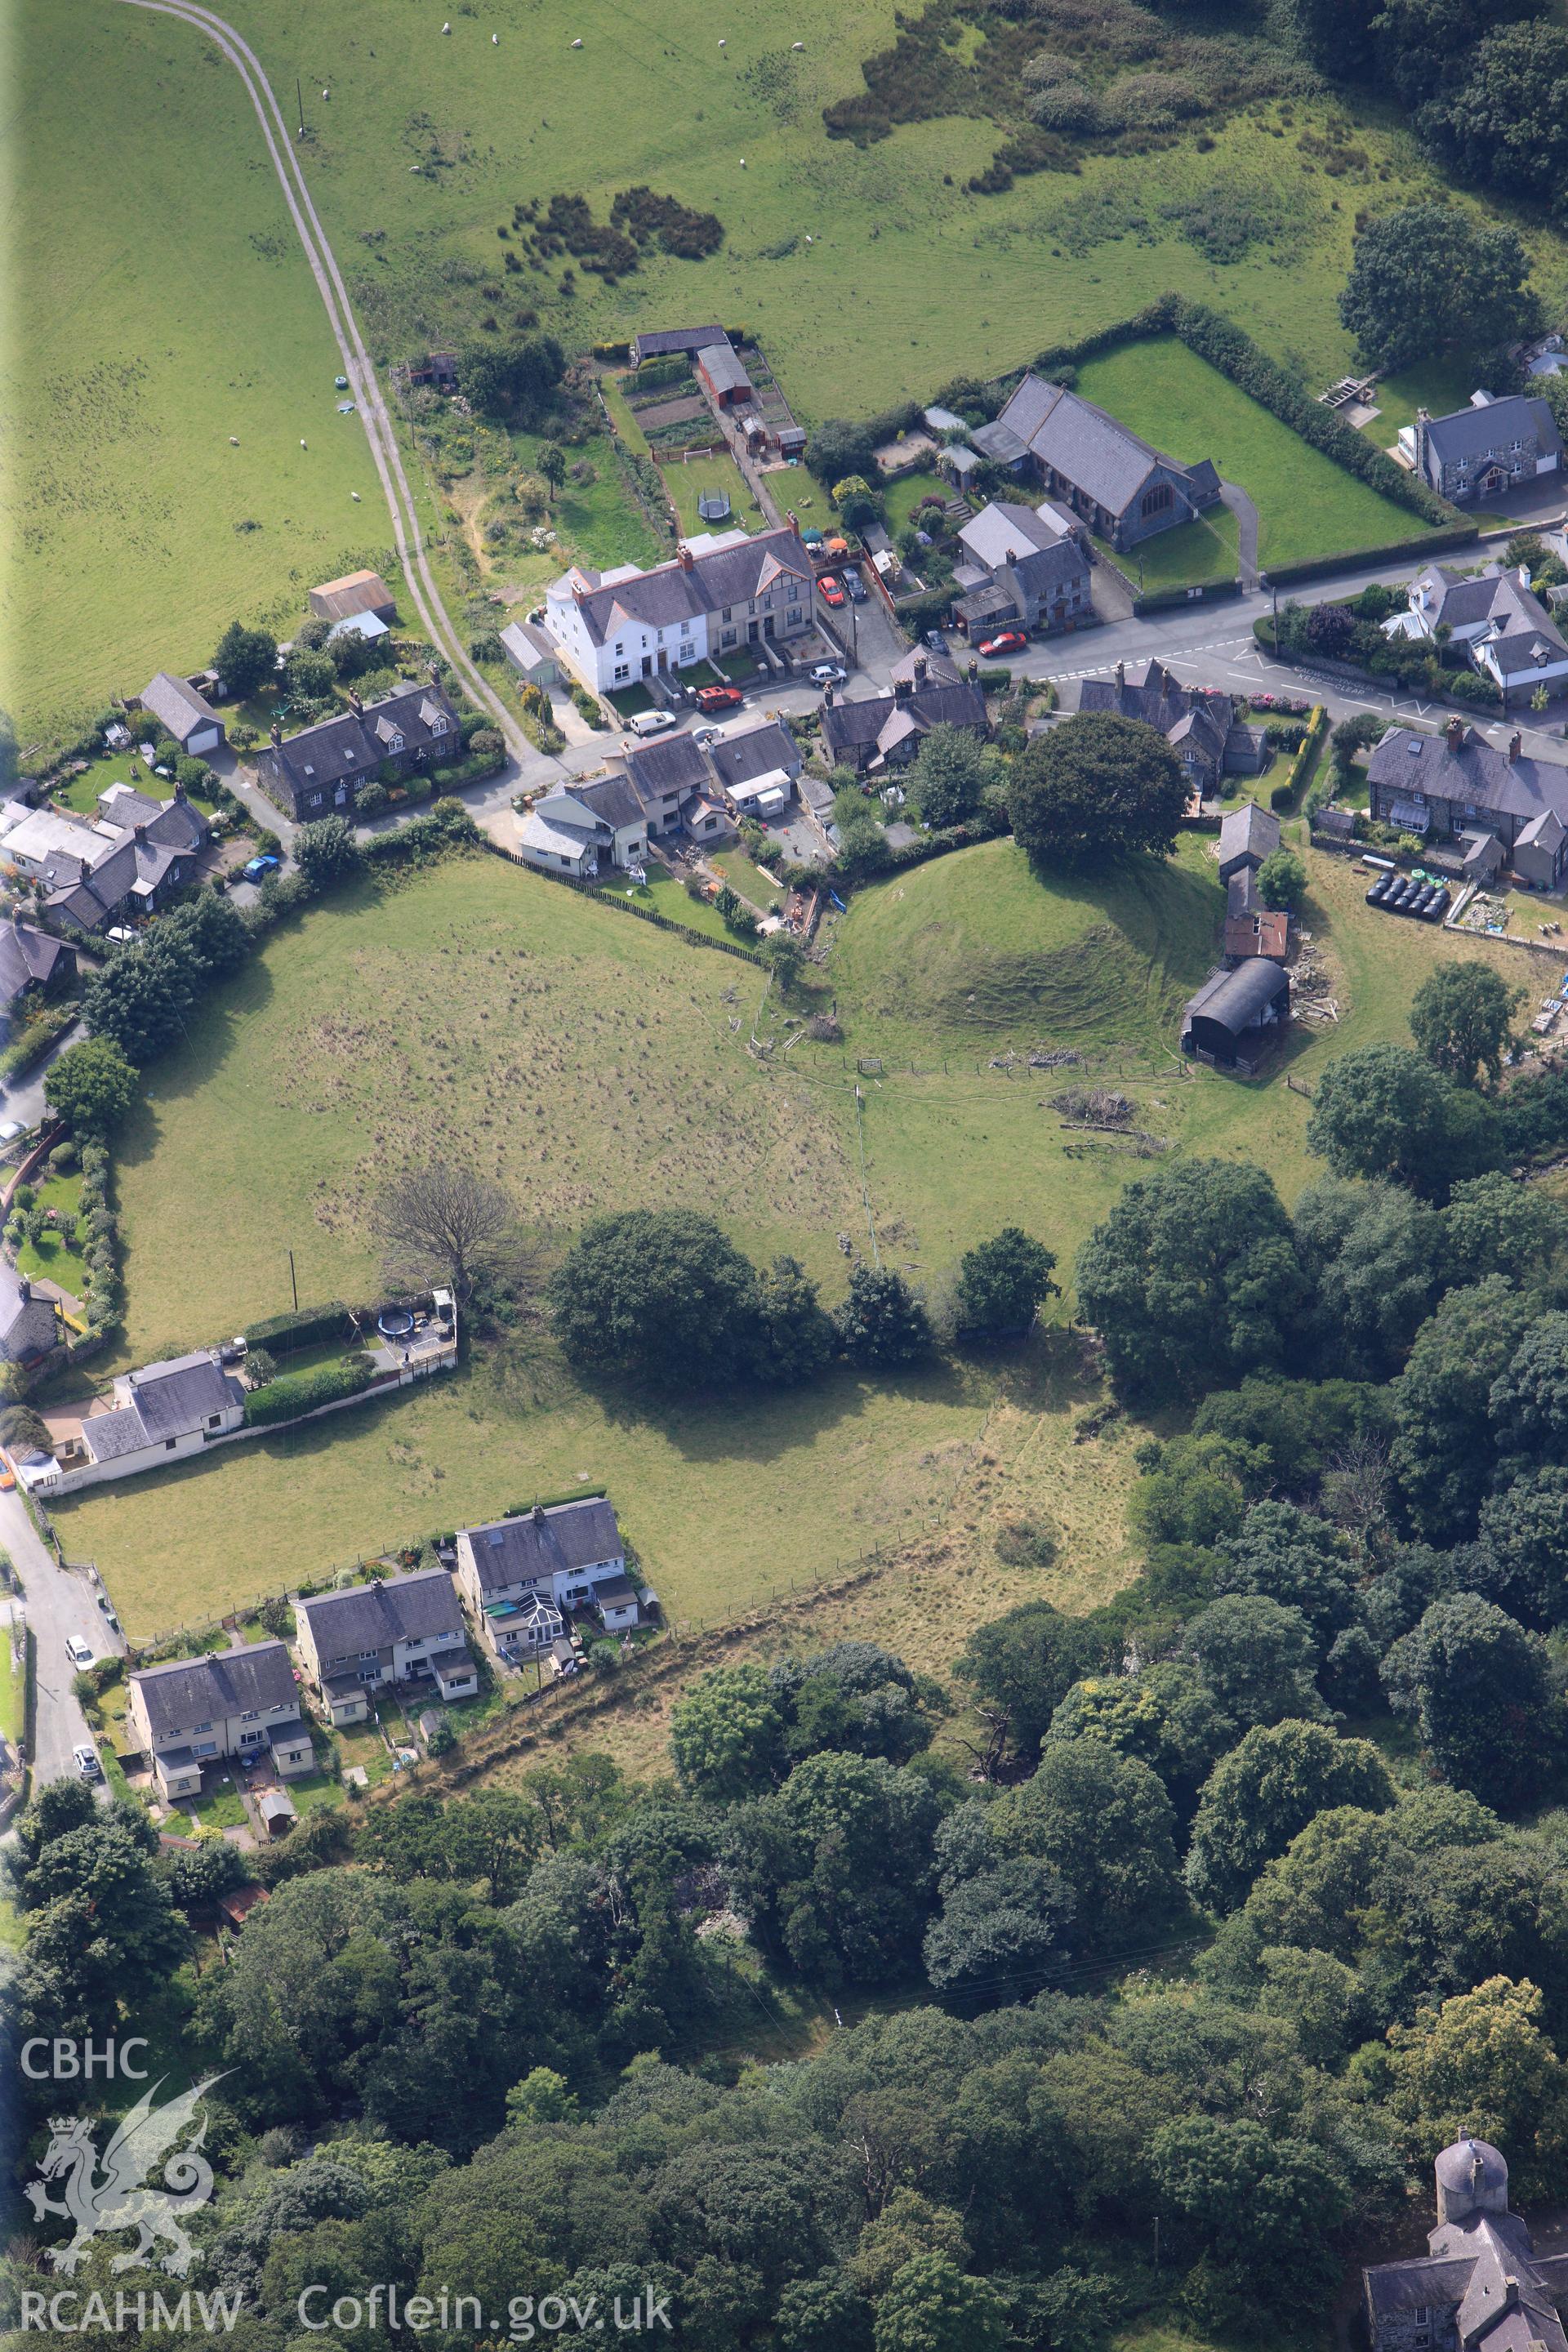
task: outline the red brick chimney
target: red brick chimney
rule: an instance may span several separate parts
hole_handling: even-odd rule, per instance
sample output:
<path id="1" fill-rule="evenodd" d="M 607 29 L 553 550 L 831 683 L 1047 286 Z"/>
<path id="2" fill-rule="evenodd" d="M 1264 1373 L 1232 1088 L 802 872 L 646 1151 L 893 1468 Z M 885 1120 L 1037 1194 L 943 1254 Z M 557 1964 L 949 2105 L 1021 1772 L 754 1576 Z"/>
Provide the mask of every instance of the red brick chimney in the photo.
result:
<path id="1" fill-rule="evenodd" d="M 358 691 L 351 688 L 348 692 L 348 699 L 351 709 L 358 716 L 363 716 L 364 709 L 363 699 Z"/>
<path id="2" fill-rule="evenodd" d="M 1515 731 L 1510 738 L 1508 748 L 1508 758 L 1510 764 L 1517 762 L 1521 756 L 1522 749 L 1522 738 L 1521 732 Z"/>
<path id="3" fill-rule="evenodd" d="M 677 560 L 682 571 L 690 572 L 694 567 L 694 558 L 690 547 L 682 541 L 677 548 Z"/>
<path id="4" fill-rule="evenodd" d="M 282 730 L 280 722 L 275 718 L 271 724 L 269 731 L 270 740 L 274 747 L 280 748 L 282 743 Z"/>
<path id="5" fill-rule="evenodd" d="M 1447 719 L 1445 730 L 1447 747 L 1451 752 L 1458 753 L 1462 746 L 1465 730 L 1464 721 L 1456 714 Z"/>

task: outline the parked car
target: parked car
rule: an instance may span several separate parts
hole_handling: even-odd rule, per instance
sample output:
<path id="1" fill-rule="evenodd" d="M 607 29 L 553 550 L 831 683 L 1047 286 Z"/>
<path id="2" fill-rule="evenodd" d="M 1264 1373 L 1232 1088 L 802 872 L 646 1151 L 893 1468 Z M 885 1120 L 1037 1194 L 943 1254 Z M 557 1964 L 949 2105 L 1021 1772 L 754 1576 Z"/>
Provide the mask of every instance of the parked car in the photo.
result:
<path id="1" fill-rule="evenodd" d="M 980 656 L 988 658 L 1016 654 L 1026 650 L 1028 641 L 1026 633 L 1016 629 L 1007 629 L 982 641 L 976 649 Z"/>
<path id="2" fill-rule="evenodd" d="M 942 630 L 932 626 L 923 633 L 922 643 L 930 650 L 945 655 L 948 651 L 947 641 Z"/>
<path id="3" fill-rule="evenodd" d="M 663 709 L 653 709 L 632 717 L 628 723 L 631 733 L 641 739 L 652 737 L 673 729 L 678 722 L 674 714 Z"/>
<path id="4" fill-rule="evenodd" d="M 16 1120 L 0 1120 L 0 1146 L 13 1142 L 26 1131 L 23 1123 Z"/>
<path id="5" fill-rule="evenodd" d="M 79 1668 L 90 1665 L 94 1661 L 94 1652 L 89 1643 L 79 1635 L 68 1635 L 65 1645 L 68 1656 L 73 1664 Z"/>
<path id="6" fill-rule="evenodd" d="M 846 602 L 845 592 L 837 576 L 829 573 L 819 579 L 817 585 L 824 601 L 832 608 L 841 607 Z"/>
<path id="7" fill-rule="evenodd" d="M 253 883 L 259 883 L 269 875 L 280 871 L 281 862 L 278 856 L 268 854 L 253 857 L 242 867 L 241 879 Z"/>
<path id="8" fill-rule="evenodd" d="M 698 689 L 696 695 L 697 709 L 705 714 L 731 710 L 742 706 L 744 698 L 741 689 L 733 686 L 710 685 Z"/>
<path id="9" fill-rule="evenodd" d="M 73 1747 L 72 1755 L 79 1775 L 84 1781 L 91 1782 L 103 1779 L 102 1767 L 95 1748 L 83 1744 Z"/>
<path id="10" fill-rule="evenodd" d="M 830 661 L 824 661 L 815 666 L 809 674 L 813 682 L 824 686 L 843 684 L 847 675 L 842 665 Z"/>
<path id="11" fill-rule="evenodd" d="M 843 584 L 851 601 L 857 604 L 867 601 L 868 593 L 863 579 L 858 571 L 848 569 L 843 575 Z"/>
<path id="12" fill-rule="evenodd" d="M 701 726 L 691 730 L 691 740 L 700 747 L 705 747 L 722 739 L 724 731 L 721 728 L 714 726 Z"/>

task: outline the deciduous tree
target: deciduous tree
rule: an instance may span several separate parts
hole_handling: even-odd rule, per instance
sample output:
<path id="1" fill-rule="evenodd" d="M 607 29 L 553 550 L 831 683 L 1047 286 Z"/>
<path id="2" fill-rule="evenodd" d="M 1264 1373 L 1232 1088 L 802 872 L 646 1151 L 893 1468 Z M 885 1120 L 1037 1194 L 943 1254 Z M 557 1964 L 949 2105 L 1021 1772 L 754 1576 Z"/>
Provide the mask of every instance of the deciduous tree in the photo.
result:
<path id="1" fill-rule="evenodd" d="M 1166 857 L 1173 854 L 1190 791 L 1180 761 L 1157 730 L 1111 712 L 1077 716 L 1030 740 L 1014 761 L 1007 804 L 1016 837 L 1030 856 L 1047 867 L 1106 862 L 1134 852 Z"/>

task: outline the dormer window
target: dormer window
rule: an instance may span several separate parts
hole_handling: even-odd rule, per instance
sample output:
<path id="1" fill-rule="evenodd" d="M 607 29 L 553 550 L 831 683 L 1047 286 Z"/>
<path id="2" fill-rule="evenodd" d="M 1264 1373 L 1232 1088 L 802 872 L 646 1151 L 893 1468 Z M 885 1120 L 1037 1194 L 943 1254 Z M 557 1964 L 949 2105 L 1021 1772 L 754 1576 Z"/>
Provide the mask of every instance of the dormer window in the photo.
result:
<path id="1" fill-rule="evenodd" d="M 433 735 L 441 735 L 447 731 L 447 721 L 444 717 L 437 717 L 432 723 L 431 730 Z"/>
<path id="2" fill-rule="evenodd" d="M 391 749 L 394 753 L 401 752 L 405 747 L 405 739 L 402 733 L 398 732 L 394 734 L 391 740 Z"/>

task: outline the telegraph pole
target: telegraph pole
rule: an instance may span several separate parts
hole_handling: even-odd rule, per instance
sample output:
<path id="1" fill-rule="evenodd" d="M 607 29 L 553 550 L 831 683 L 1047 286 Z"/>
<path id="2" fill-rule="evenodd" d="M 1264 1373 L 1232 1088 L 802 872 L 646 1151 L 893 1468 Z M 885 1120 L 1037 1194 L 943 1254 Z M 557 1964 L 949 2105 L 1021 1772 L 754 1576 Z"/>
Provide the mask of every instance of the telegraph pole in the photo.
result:
<path id="1" fill-rule="evenodd" d="M 302 89 L 300 79 L 297 75 L 297 92 L 299 128 L 299 134 L 301 138 L 305 132 L 302 97 Z"/>

